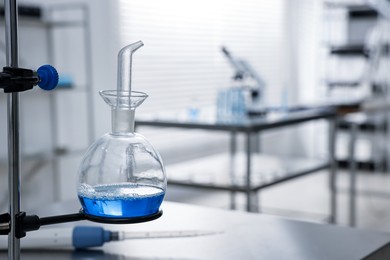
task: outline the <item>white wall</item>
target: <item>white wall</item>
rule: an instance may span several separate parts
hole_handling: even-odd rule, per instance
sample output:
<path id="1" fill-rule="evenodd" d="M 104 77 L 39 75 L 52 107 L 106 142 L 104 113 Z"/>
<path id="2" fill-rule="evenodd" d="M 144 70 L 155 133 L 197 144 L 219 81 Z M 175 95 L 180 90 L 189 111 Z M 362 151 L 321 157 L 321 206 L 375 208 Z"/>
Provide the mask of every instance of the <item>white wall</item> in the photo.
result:
<path id="1" fill-rule="evenodd" d="M 321 72 L 323 63 L 320 48 L 323 43 L 324 37 L 324 30 L 323 1 L 303 0 L 297 0 L 295 1 L 286 1 L 286 24 L 285 28 L 286 32 L 287 67 L 286 71 L 288 79 L 288 91 L 289 103 L 294 104 L 311 103 L 315 100 L 319 100 L 324 97 L 325 93 L 321 87 Z M 299 128 L 292 132 L 290 137 L 294 138 L 290 142 L 291 147 L 299 147 L 296 151 L 296 155 L 307 156 L 323 156 L 327 154 L 327 123 L 319 121 L 314 123 L 309 123 L 304 127 Z"/>

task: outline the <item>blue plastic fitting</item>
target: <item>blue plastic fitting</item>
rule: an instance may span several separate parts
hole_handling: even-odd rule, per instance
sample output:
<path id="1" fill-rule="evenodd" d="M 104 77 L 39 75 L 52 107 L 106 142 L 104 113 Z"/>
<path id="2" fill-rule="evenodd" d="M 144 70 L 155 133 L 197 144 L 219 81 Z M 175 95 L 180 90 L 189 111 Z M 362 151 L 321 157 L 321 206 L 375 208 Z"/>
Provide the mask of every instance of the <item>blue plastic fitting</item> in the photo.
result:
<path id="1" fill-rule="evenodd" d="M 49 65 L 42 65 L 42 66 L 38 68 L 37 73 L 39 77 L 40 81 L 39 79 L 38 85 L 41 89 L 46 90 L 48 91 L 53 89 L 57 86 L 59 79 L 58 73 L 56 69 L 53 66 Z"/>
<path id="2" fill-rule="evenodd" d="M 110 235 L 110 231 L 105 230 L 101 227 L 89 226 L 76 226 L 73 230 L 73 237 L 72 242 L 73 246 L 77 249 L 83 249 L 91 247 L 95 247 L 102 246 L 105 242 L 109 242 L 111 240 Z"/>

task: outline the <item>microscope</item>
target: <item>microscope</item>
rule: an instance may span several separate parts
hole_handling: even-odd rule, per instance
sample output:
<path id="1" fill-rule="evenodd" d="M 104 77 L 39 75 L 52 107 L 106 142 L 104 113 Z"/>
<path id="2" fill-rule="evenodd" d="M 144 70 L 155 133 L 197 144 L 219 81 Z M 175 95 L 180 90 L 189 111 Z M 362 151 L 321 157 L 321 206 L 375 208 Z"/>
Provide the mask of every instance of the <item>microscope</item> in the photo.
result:
<path id="1" fill-rule="evenodd" d="M 263 115 L 266 113 L 264 99 L 264 95 L 265 83 L 261 76 L 258 74 L 248 61 L 235 57 L 228 51 L 226 47 L 222 47 L 221 50 L 235 70 L 235 75 L 234 73 L 233 79 L 237 85 L 241 87 L 244 91 L 248 92 L 248 96 L 249 96 L 246 100 L 246 111 L 247 115 Z"/>

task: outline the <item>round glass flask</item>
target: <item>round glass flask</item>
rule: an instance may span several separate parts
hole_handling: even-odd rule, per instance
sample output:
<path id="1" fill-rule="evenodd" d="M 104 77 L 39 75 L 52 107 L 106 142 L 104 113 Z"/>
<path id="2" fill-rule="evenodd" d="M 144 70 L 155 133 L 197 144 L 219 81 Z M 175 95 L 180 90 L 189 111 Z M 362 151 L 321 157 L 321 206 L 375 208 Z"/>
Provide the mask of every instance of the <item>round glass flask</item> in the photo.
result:
<path id="1" fill-rule="evenodd" d="M 78 195 L 85 214 L 99 217 L 112 218 L 130 218 L 150 215 L 158 212 L 166 191 L 166 183 L 165 170 L 160 156 L 148 141 L 141 135 L 134 132 L 134 109 L 144 101 L 147 95 L 140 92 L 121 92 L 108 90 L 99 92 L 105 101 L 112 109 L 112 132 L 104 135 L 91 145 L 83 158 L 79 171 Z"/>
<path id="2" fill-rule="evenodd" d="M 167 183 L 165 171 L 160 155 L 143 136 L 134 132 L 134 119 L 135 109 L 148 97 L 145 93 L 127 90 L 118 89 L 101 91 L 100 94 L 106 103 L 112 108 L 112 131 L 102 136 L 90 146 L 83 158 L 79 169 L 78 196 L 82 206 L 84 214 L 101 218 L 119 218 L 124 219 L 148 216 L 157 213 L 164 197 Z"/>

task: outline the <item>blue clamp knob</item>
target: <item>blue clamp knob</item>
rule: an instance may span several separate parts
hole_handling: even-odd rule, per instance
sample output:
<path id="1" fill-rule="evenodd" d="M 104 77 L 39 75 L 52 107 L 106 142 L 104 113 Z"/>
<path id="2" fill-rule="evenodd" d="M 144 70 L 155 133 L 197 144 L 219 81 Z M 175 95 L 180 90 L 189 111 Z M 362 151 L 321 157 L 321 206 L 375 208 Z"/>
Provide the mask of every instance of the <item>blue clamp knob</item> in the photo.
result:
<path id="1" fill-rule="evenodd" d="M 46 90 L 50 90 L 54 89 L 57 85 L 59 80 L 58 72 L 57 71 L 53 66 L 49 65 L 42 65 L 37 71 L 37 73 L 40 79 L 38 85 L 41 89 Z"/>

